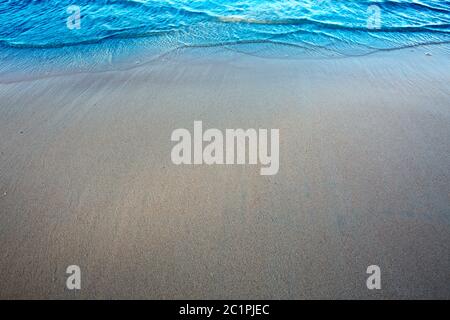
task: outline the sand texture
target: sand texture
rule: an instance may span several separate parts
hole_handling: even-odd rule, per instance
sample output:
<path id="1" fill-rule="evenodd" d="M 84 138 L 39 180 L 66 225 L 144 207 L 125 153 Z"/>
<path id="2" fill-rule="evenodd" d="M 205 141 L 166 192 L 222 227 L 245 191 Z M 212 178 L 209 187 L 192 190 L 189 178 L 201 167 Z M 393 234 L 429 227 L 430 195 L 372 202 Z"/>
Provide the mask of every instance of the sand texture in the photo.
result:
<path id="1" fill-rule="evenodd" d="M 129 70 L 74 74 L 21 81 L 0 80 L 0 298 L 186 298 L 256 298 L 273 299 L 350 298 L 450 298 L 450 60 L 448 54 L 419 48 L 345 59 L 280 60 L 241 56 L 196 59 L 188 56 L 149 63 Z M 280 132 L 280 170 L 276 176 L 261 176 L 256 165 L 176 166 L 170 160 L 172 130 L 179 128 L 192 129 L 194 120 L 202 120 L 205 128 L 278 128 Z M 78 264 L 82 271 L 82 290 L 69 292 L 65 287 L 67 265 Z M 366 289 L 366 267 L 373 264 L 381 266 L 383 290 Z"/>

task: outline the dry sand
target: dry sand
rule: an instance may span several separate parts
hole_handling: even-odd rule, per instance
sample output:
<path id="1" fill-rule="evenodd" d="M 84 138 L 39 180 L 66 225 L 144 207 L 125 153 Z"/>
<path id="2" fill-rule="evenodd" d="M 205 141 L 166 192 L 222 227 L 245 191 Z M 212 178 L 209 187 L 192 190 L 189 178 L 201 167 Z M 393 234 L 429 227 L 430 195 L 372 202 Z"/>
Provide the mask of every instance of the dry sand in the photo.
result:
<path id="1" fill-rule="evenodd" d="M 447 53 L 431 48 L 420 48 L 347 59 L 289 60 L 263 59 L 236 54 L 233 58 L 197 59 L 187 56 L 151 63 L 131 70 L 70 75 L 0 84 L 0 298 L 274 298 L 278 299 L 329 298 L 450 298 L 450 60 Z M 280 172 L 274 176 L 259 176 L 259 166 L 174 166 L 170 159 L 172 130 L 183 127 L 192 130 L 193 120 L 202 120 L 205 128 L 280 128 Z M 76 292 L 65 289 L 67 265 L 78 264 L 82 271 L 82 289 Z M 373 264 L 381 266 L 382 290 L 366 289 L 366 267 Z"/>

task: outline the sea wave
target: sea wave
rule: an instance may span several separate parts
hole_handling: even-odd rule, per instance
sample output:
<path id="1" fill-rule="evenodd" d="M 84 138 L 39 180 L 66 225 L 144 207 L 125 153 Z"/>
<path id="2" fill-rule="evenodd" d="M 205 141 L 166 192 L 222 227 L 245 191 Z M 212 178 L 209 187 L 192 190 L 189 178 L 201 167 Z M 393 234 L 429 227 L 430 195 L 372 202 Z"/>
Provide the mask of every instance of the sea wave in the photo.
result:
<path id="1" fill-rule="evenodd" d="M 74 2 L 67 0 L 18 0 L 14 1 L 0 0 L 0 43 L 4 46 L 20 48 L 48 48 L 96 43 L 113 38 L 118 39 L 167 35 L 167 39 L 176 38 L 181 42 L 192 44 L 227 40 L 262 40 L 273 35 L 281 35 L 294 31 L 317 32 L 325 31 L 343 33 L 337 37 L 352 39 L 355 33 L 366 32 L 365 44 L 370 44 L 374 33 L 392 33 L 391 38 L 400 45 L 405 36 L 411 33 L 441 34 L 443 41 L 447 41 L 450 34 L 450 2 L 428 0 L 410 1 L 306 0 L 283 0 L 278 1 L 258 0 L 218 0 L 214 1 L 160 0 L 80 0 L 76 2 L 81 10 L 81 28 L 76 30 L 69 29 L 66 24 L 69 14 L 66 9 Z M 368 9 L 371 5 L 380 9 L 380 28 L 367 29 L 367 23 L 370 13 Z M 302 38 L 289 40 L 302 42 Z"/>

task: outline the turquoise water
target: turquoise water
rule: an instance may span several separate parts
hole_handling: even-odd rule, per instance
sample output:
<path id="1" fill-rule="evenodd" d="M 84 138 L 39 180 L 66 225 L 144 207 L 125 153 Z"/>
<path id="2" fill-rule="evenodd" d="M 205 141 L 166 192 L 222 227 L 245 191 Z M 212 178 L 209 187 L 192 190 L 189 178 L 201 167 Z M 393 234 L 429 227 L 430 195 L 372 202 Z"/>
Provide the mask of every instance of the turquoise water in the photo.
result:
<path id="1" fill-rule="evenodd" d="M 18 0 L 12 1 L 0 0 L 0 59 L 12 60 L 25 55 L 31 59 L 58 60 L 69 63 L 87 64 L 87 60 L 99 62 L 106 59 L 108 63 L 143 48 L 155 55 L 162 54 L 175 50 L 196 47 L 225 47 L 264 56 L 277 56 L 280 46 L 291 47 L 291 56 L 332 55 L 357 55 L 379 50 L 388 50 L 424 44 L 446 43 L 450 42 L 450 1 L 422 0 L 418 1 L 408 0 L 371 1 L 363 0 L 246 0 L 217 0 L 213 1 L 199 0 L 56 0 Z M 69 28 L 67 22 L 73 12 L 67 11 L 69 5 L 77 5 L 80 10 L 80 28 Z M 261 44 L 260 50 L 255 50 L 255 44 Z M 79 57 L 87 54 L 89 58 Z"/>

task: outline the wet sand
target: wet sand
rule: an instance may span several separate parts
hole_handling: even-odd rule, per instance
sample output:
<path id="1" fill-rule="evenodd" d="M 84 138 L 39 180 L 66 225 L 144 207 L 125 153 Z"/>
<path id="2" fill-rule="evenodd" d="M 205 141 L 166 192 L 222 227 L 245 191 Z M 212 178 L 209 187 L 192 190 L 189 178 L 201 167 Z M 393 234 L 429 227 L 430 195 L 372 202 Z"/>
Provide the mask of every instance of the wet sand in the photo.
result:
<path id="1" fill-rule="evenodd" d="M 0 298 L 156 298 L 209 299 L 420 298 L 450 298 L 450 60 L 445 52 L 431 48 L 417 48 L 356 58 L 295 60 L 264 59 L 237 54 L 227 57 L 194 58 L 188 55 L 147 64 L 129 70 L 69 75 L 8 83 L 0 82 Z M 202 120 L 205 128 L 280 128 L 280 170 L 276 176 L 261 176 L 256 165 L 198 166 L 175 166 L 170 159 L 172 130 L 179 128 L 192 129 L 194 120 Z M 65 287 L 67 265 L 79 265 L 82 273 L 81 291 L 69 291 Z M 373 264 L 381 267 L 382 290 L 366 289 L 366 267 Z"/>

